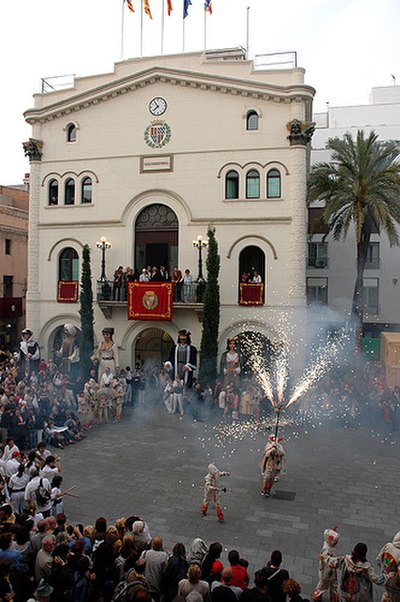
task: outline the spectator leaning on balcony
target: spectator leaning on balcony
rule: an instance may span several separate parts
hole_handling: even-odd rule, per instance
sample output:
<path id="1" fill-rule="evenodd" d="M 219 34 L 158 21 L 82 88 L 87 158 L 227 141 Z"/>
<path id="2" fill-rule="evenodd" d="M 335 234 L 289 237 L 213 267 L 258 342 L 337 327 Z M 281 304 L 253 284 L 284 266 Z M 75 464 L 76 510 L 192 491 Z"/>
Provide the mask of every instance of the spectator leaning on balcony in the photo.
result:
<path id="1" fill-rule="evenodd" d="M 143 268 L 139 277 L 139 282 L 145 283 L 150 281 L 150 278 L 146 268 Z"/>
<path id="2" fill-rule="evenodd" d="M 186 269 L 183 278 L 183 299 L 184 303 L 188 303 L 192 301 L 192 296 L 193 278 L 191 274 L 189 269 Z"/>
<path id="3" fill-rule="evenodd" d="M 256 283 L 257 284 L 262 283 L 262 279 L 259 273 L 255 270 L 254 273 L 252 280 L 252 283 Z"/>

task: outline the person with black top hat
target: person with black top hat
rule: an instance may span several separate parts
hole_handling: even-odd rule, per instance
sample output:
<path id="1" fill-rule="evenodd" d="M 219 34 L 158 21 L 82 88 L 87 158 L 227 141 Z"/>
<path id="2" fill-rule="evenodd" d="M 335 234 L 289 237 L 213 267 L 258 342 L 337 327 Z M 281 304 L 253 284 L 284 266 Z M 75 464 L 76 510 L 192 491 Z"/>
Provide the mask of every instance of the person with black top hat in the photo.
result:
<path id="1" fill-rule="evenodd" d="M 27 371 L 29 374 L 33 371 L 38 373 L 40 360 L 40 349 L 38 344 L 34 339 L 32 330 L 26 327 L 21 333 L 21 340 L 19 345 L 18 364 L 21 377 L 23 377 Z"/>
<path id="2" fill-rule="evenodd" d="M 185 329 L 181 329 L 178 333 L 177 343 L 171 350 L 169 358 L 169 362 L 172 364 L 173 372 L 173 379 L 178 374 L 184 384 L 185 389 L 193 387 L 193 373 L 197 367 L 197 348 L 191 344 L 190 332 Z"/>

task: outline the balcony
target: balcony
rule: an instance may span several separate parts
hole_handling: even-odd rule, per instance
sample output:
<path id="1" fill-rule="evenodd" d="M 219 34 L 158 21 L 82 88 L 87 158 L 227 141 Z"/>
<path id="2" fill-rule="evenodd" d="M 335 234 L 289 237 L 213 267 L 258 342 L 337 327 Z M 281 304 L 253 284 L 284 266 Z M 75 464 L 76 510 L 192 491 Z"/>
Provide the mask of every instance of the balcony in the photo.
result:
<path id="1" fill-rule="evenodd" d="M 6 319 L 18 318 L 22 317 L 23 313 L 23 306 L 22 297 L 5 297 L 0 299 L 0 314 L 1 318 Z"/>
<path id="2" fill-rule="evenodd" d="M 329 258 L 327 257 L 308 257 L 307 260 L 307 268 L 320 269 L 327 269 L 329 266 Z"/>
<path id="3" fill-rule="evenodd" d="M 379 257 L 373 257 L 369 259 L 368 258 L 365 264 L 365 269 L 380 269 L 381 265 L 381 261 Z"/>
<path id="4" fill-rule="evenodd" d="M 111 280 L 97 280 L 97 302 L 106 318 L 112 318 L 112 312 L 114 308 L 127 308 L 127 290 L 125 284 L 119 289 L 115 289 Z M 199 282 L 194 282 L 189 285 L 182 285 L 174 286 L 173 301 L 173 309 L 193 309 L 201 316 L 203 309 L 203 301 L 206 283 L 202 281 Z M 147 284 L 151 287 L 151 281 Z"/>

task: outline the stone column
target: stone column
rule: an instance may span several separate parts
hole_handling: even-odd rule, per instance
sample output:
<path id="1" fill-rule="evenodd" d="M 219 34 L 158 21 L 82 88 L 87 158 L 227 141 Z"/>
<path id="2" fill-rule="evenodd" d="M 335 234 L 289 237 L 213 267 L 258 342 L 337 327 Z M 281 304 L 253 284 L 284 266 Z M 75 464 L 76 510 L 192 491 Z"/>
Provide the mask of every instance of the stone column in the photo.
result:
<path id="1" fill-rule="evenodd" d="M 35 338 L 39 339 L 40 333 L 40 291 L 39 268 L 40 264 L 39 231 L 40 195 L 41 161 L 43 143 L 39 140 L 30 138 L 29 141 L 23 144 L 25 155 L 29 157 L 30 163 L 30 183 L 29 206 L 28 247 L 28 283 L 26 301 L 26 324 L 34 333 Z"/>
<path id="2" fill-rule="evenodd" d="M 297 340 L 305 338 L 306 320 L 306 269 L 307 247 L 307 185 L 310 145 L 312 134 L 314 130 L 314 124 L 304 121 L 304 103 L 299 101 L 292 104 L 292 120 L 286 125 L 289 132 L 288 138 L 290 145 L 290 169 L 291 185 L 290 194 L 292 223 L 291 228 L 289 259 L 290 289 L 289 293 L 290 303 L 293 308 L 293 333 Z M 298 357 L 293 359 L 297 369 L 303 368 L 304 354 L 299 348 Z"/>

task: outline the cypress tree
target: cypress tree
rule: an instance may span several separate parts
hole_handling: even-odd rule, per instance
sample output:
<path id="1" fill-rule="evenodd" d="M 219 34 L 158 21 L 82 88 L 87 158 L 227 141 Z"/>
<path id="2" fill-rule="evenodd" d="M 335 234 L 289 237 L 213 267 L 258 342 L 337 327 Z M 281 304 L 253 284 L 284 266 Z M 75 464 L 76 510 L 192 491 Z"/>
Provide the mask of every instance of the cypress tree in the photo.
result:
<path id="1" fill-rule="evenodd" d="M 90 358 L 93 352 L 94 346 L 94 334 L 93 329 L 94 319 L 92 282 L 89 246 L 86 244 L 83 249 L 82 258 L 81 288 L 80 293 L 80 305 L 81 331 L 82 337 L 80 351 L 82 375 L 85 380 L 92 366 Z"/>
<path id="2" fill-rule="evenodd" d="M 203 324 L 200 352 L 200 358 L 199 381 L 202 385 L 210 384 L 212 386 L 216 379 L 217 375 L 217 365 L 218 345 L 220 314 L 220 290 L 218 281 L 220 266 L 220 257 L 218 253 L 218 244 L 215 235 L 215 228 L 209 226 L 207 234 L 208 238 L 208 253 L 206 263 L 207 275 L 207 279 L 204 297 Z"/>

